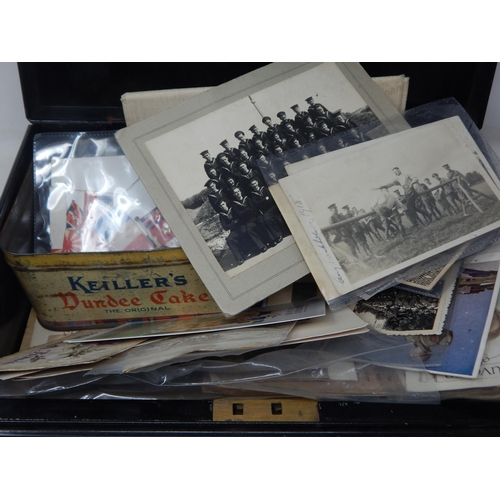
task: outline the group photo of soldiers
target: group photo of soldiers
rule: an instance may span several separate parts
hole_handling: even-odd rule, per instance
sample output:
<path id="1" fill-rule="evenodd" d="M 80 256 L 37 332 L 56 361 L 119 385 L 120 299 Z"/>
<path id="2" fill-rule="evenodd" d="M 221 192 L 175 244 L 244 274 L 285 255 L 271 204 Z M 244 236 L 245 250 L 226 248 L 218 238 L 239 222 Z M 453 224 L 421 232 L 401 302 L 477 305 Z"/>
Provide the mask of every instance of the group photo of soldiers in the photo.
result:
<path id="1" fill-rule="evenodd" d="M 466 175 L 453 168 L 448 164 L 443 164 L 429 176 L 421 179 L 404 171 L 398 167 L 393 168 L 394 181 L 374 189 L 376 193 L 374 198 L 372 193 L 366 193 L 368 199 L 373 198 L 370 206 L 362 208 L 346 205 L 339 207 L 333 202 L 327 207 L 330 212 L 329 226 L 323 230 L 325 237 L 332 247 L 346 259 L 352 261 L 376 259 L 381 258 L 380 249 L 383 244 L 390 241 L 404 241 L 414 232 L 430 227 L 438 221 L 445 220 L 452 224 L 475 213 L 482 212 L 498 200 L 471 186 L 484 182 L 483 177 L 477 172 L 470 172 Z"/>
<path id="2" fill-rule="evenodd" d="M 268 116 L 262 116 L 262 125 L 252 124 L 247 131 L 235 130 L 231 145 L 226 137 L 219 144 L 220 150 L 216 153 L 208 149 L 199 153 L 204 161 L 203 166 L 207 179 L 205 183 L 206 195 L 212 209 L 217 215 L 225 236 L 225 242 L 231 253 L 233 259 L 232 266 L 243 264 L 246 260 L 260 254 L 277 245 L 290 233 L 268 189 L 260 168 L 270 157 L 284 155 L 288 151 L 302 148 L 308 144 L 318 143 L 321 139 L 343 133 L 342 147 L 364 140 L 356 129 L 356 124 L 341 110 L 331 111 L 321 104 L 315 102 L 313 97 L 308 97 L 303 111 L 298 104 L 291 105 L 290 112 L 278 111 L 275 122 Z"/>

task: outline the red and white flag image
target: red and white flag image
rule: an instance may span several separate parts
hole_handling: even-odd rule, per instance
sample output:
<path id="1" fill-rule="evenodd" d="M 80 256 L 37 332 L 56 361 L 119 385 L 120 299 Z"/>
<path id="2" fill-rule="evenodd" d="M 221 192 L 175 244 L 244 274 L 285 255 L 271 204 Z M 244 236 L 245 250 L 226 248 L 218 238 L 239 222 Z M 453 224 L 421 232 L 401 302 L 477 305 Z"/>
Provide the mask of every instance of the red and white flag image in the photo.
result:
<path id="1" fill-rule="evenodd" d="M 76 202 L 73 199 L 68 209 L 66 215 L 66 224 L 63 241 L 61 252 L 82 252 L 82 237 L 81 233 L 83 222 L 83 215 L 82 211 Z"/>
<path id="2" fill-rule="evenodd" d="M 157 243 L 158 247 L 167 247 L 178 246 L 177 241 L 172 241 L 175 237 L 172 231 L 165 220 L 160 211 L 156 206 L 147 214 L 140 218 L 141 223 L 151 237 Z"/>

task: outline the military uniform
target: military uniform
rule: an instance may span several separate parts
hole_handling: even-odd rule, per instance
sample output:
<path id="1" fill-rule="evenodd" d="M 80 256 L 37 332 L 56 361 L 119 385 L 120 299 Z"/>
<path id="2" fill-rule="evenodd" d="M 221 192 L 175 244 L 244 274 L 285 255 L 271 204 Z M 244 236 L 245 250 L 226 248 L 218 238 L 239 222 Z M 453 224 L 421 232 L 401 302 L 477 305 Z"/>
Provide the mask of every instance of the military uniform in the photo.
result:
<path id="1" fill-rule="evenodd" d="M 218 213 L 220 222 L 223 229 L 230 232 L 225 239 L 227 244 L 238 264 L 243 264 L 245 257 L 244 239 L 240 233 L 240 227 L 234 210 L 229 206 L 223 209 L 219 204 Z"/>
<path id="2" fill-rule="evenodd" d="M 260 253 L 265 252 L 272 242 L 272 237 L 266 227 L 261 223 L 259 224 L 261 218 L 261 214 L 255 207 L 249 197 L 240 192 L 240 197 L 233 189 L 233 196 L 231 202 L 240 227 L 240 232 L 248 237 L 255 247 Z"/>
<path id="3" fill-rule="evenodd" d="M 254 182 L 250 187 L 249 193 L 248 195 L 254 205 L 259 211 L 262 214 L 263 220 L 267 227 L 273 238 L 273 245 L 277 244 L 282 241 L 283 237 L 289 234 L 288 229 L 267 187 Z"/>
<path id="4" fill-rule="evenodd" d="M 298 106 L 299 105 L 294 105 L 290 108 L 295 112 L 294 122 L 295 126 L 296 131 L 297 130 L 304 135 L 305 135 L 305 130 L 304 130 L 307 117 L 311 116 L 309 115 L 308 111 L 301 111 Z"/>

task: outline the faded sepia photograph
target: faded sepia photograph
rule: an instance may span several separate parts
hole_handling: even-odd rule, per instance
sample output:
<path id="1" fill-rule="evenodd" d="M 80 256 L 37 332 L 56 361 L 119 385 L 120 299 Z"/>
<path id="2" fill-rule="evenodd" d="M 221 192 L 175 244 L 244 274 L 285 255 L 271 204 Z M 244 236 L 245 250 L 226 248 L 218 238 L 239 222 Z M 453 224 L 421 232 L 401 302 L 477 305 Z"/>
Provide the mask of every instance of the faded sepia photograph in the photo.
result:
<path id="1" fill-rule="evenodd" d="M 280 182 L 304 228 L 339 292 L 351 290 L 408 267 L 499 227 L 500 223 L 500 193 L 485 167 L 486 161 L 459 118 L 451 118 L 322 156 L 322 163 L 308 167 L 307 161 L 287 167 L 289 176 Z"/>

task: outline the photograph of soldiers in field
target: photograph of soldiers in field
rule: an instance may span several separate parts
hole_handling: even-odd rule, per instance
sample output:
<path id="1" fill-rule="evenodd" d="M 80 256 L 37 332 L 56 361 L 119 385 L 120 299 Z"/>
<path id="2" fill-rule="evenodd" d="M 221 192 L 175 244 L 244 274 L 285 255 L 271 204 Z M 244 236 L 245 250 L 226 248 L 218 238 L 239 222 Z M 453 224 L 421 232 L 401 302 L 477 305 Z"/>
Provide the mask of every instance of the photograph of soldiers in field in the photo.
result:
<path id="1" fill-rule="evenodd" d="M 446 164 L 436 169 L 446 176 L 441 177 L 436 173 L 433 178 L 435 182 L 423 183 L 414 175 L 403 174 L 397 166 L 392 170 L 397 178 L 394 182 L 377 188 L 372 204 L 360 209 L 354 206 L 345 205 L 339 214 L 335 204 L 329 205 L 331 227 L 327 228 L 324 233 L 331 246 L 342 255 L 341 259 L 347 268 L 355 264 L 368 265 L 375 269 L 394 256 L 399 261 L 412 253 L 410 247 L 420 250 L 465 232 L 468 226 L 481 220 L 494 221 L 498 215 L 498 201 L 482 175 L 476 171 L 470 171 L 465 175 Z M 401 189 L 393 186 L 401 186 L 405 194 L 401 194 Z"/>
<path id="2" fill-rule="evenodd" d="M 295 165 L 289 172 L 290 176 L 281 182 L 285 190 L 291 185 L 296 197 L 300 196 L 303 210 L 307 207 L 322 234 L 322 240 L 331 253 L 334 260 L 345 274 L 345 282 L 351 285 L 367 283 L 426 259 L 500 226 L 500 193 L 493 179 L 493 171 L 458 118 L 452 118 L 357 146 L 342 154 L 330 153 L 330 161 L 301 170 Z"/>

